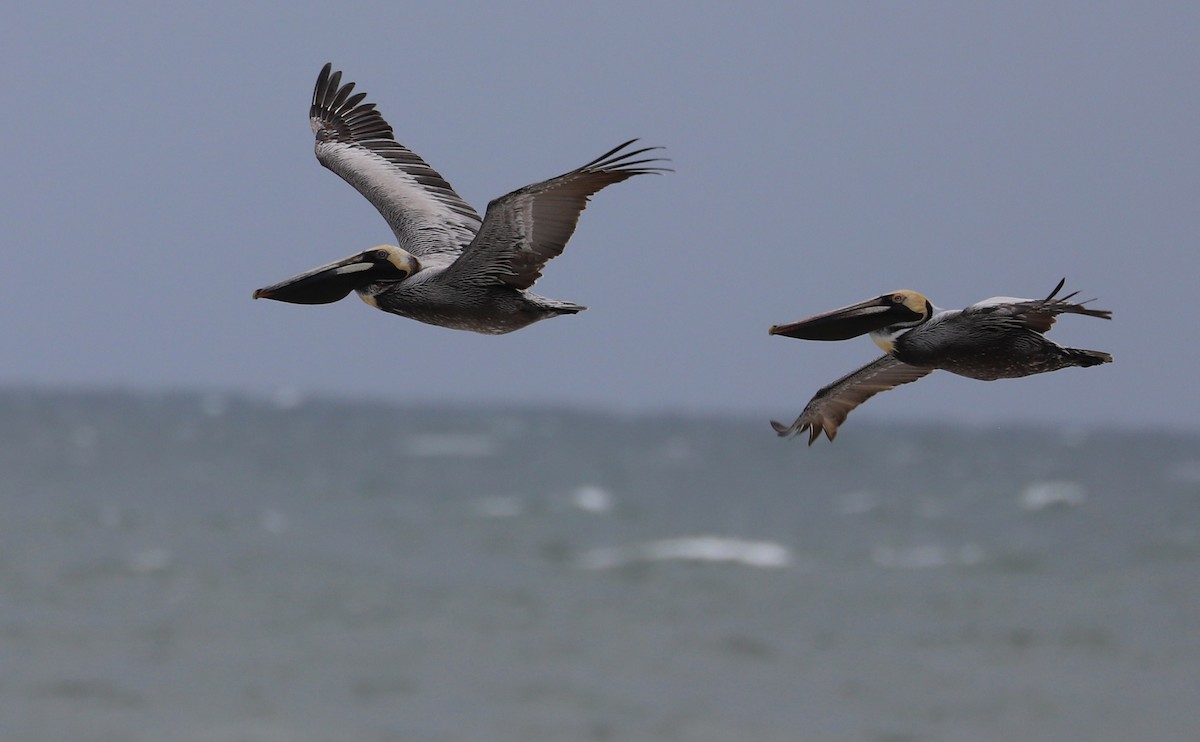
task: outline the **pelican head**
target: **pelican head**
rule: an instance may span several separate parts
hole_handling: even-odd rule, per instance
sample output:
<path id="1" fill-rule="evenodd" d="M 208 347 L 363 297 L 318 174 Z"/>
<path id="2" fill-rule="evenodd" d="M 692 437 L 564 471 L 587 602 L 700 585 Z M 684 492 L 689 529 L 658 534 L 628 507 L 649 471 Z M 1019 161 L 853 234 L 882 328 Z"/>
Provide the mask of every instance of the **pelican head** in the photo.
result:
<path id="1" fill-rule="evenodd" d="M 267 287 L 254 291 L 253 299 L 264 298 L 299 304 L 323 304 L 337 301 L 345 297 L 353 290 L 362 290 L 373 284 L 404 280 L 421 268 L 415 257 L 399 247 L 388 245 L 381 245 L 349 257 L 311 270 Z"/>
<path id="2" fill-rule="evenodd" d="M 886 351 L 890 352 L 892 342 L 896 336 L 928 320 L 934 314 L 934 307 L 923 295 L 911 290 L 897 290 L 863 302 L 814 316 L 793 323 L 771 326 L 769 334 L 809 340 L 843 340 L 869 333 L 874 341 Z"/>

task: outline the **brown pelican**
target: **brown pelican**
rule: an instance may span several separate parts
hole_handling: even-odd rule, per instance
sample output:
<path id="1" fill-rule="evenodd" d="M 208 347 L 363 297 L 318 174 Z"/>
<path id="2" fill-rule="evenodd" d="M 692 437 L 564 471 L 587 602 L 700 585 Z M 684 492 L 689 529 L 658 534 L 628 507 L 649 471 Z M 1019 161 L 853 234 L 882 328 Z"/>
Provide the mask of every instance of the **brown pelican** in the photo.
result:
<path id="1" fill-rule="evenodd" d="M 544 298 L 529 292 L 546 262 L 561 253 L 591 195 L 607 186 L 638 175 L 668 170 L 654 165 L 662 158 L 636 158 L 656 148 L 627 149 L 637 140 L 628 141 L 573 171 L 517 190 L 490 202 L 482 219 L 429 164 L 394 139 L 392 128 L 361 92 L 352 95 L 354 83 L 341 84 L 341 74 L 325 64 L 316 81 L 310 113 L 317 160 L 352 185 L 377 208 L 394 233 L 400 246 L 381 245 L 255 291 L 253 297 L 305 304 L 338 302 L 353 290 L 370 306 L 435 325 L 490 334 L 504 334 L 548 317 L 582 311 L 578 304 Z"/>
<path id="2" fill-rule="evenodd" d="M 1044 300 L 1031 300 L 997 296 L 958 310 L 941 310 L 916 291 L 900 290 L 854 305 L 770 329 L 770 334 L 810 340 L 843 340 L 866 333 L 887 354 L 819 390 L 790 427 L 772 420 L 772 425 L 781 437 L 808 431 L 810 446 L 823 431 L 831 441 L 850 412 L 875 394 L 919 379 L 937 369 L 980 380 L 1021 377 L 1076 366 L 1086 367 L 1112 362 L 1110 353 L 1062 347 L 1044 337 L 1058 315 L 1069 313 L 1111 319 L 1111 311 L 1086 308 L 1083 303 L 1070 301 L 1078 292 L 1055 298 L 1065 283 L 1064 278 Z"/>

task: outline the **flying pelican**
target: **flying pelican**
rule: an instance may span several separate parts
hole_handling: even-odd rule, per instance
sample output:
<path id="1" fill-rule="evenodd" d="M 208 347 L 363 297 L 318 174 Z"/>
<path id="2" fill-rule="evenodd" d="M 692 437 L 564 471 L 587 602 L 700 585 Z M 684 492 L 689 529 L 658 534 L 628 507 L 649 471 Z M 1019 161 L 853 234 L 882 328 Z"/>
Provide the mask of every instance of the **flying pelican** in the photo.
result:
<path id="1" fill-rule="evenodd" d="M 370 306 L 434 325 L 489 334 L 508 333 L 548 317 L 579 312 L 586 308 L 574 303 L 544 298 L 529 292 L 546 262 L 561 253 L 590 197 L 607 186 L 637 175 L 667 171 L 656 157 L 635 158 L 657 148 L 627 149 L 637 140 L 630 140 L 569 173 L 516 190 L 491 202 L 482 219 L 429 164 L 394 139 L 393 130 L 362 91 L 352 95 L 355 83 L 340 84 L 342 73 L 325 64 L 316 80 L 310 112 L 318 161 L 348 182 L 375 206 L 396 235 L 399 245 L 381 245 L 255 291 L 252 296 L 305 305 L 336 302 L 354 291 Z"/>
<path id="2" fill-rule="evenodd" d="M 994 297 L 958 310 L 941 310 L 916 291 L 898 290 L 861 303 L 791 323 L 770 327 L 770 334 L 810 340 L 844 340 L 867 333 L 886 355 L 820 389 L 790 427 L 772 420 L 772 426 L 781 437 L 808 431 L 810 446 L 823 431 L 832 442 L 849 412 L 877 393 L 917 380 L 937 369 L 980 380 L 1021 377 L 1074 366 L 1087 367 L 1112 362 L 1110 353 L 1062 347 L 1044 337 L 1058 315 L 1069 313 L 1111 319 L 1111 311 L 1092 309 L 1070 301 L 1078 292 L 1055 298 L 1065 283 L 1064 278 L 1044 300 Z"/>

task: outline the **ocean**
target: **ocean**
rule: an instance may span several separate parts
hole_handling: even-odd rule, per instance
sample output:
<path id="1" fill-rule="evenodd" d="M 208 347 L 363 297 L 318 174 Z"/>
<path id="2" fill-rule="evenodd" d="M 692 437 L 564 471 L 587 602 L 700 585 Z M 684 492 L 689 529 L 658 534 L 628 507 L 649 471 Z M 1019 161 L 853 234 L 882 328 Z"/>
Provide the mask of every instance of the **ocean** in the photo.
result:
<path id="1" fill-rule="evenodd" d="M 1200 740 L 1200 434 L 1133 429 L 886 425 L 858 412 L 833 444 L 780 440 L 763 419 L 674 415 L 613 415 L 581 410 L 403 405 L 302 397 L 0 389 L 0 741 L 233 742 L 606 740 L 940 742 Z"/>

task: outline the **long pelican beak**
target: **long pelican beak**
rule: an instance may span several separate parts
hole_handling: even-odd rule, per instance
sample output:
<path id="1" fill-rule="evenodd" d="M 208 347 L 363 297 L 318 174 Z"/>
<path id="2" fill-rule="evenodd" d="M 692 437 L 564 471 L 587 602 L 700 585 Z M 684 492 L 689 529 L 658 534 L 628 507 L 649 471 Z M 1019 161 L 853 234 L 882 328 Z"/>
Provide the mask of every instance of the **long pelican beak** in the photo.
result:
<path id="1" fill-rule="evenodd" d="M 330 264 L 322 266 L 253 292 L 252 299 L 263 298 L 298 304 L 322 304 L 335 302 L 343 298 L 355 289 L 377 281 L 400 280 L 407 277 L 410 271 L 403 270 L 390 260 L 386 252 L 379 250 L 369 250 Z"/>
<path id="2" fill-rule="evenodd" d="M 814 316 L 791 323 L 771 326 L 769 334 L 801 339 L 830 341 L 850 339 L 901 322 L 910 322 L 922 316 L 896 300 L 897 296 L 889 294 L 863 302 Z"/>

